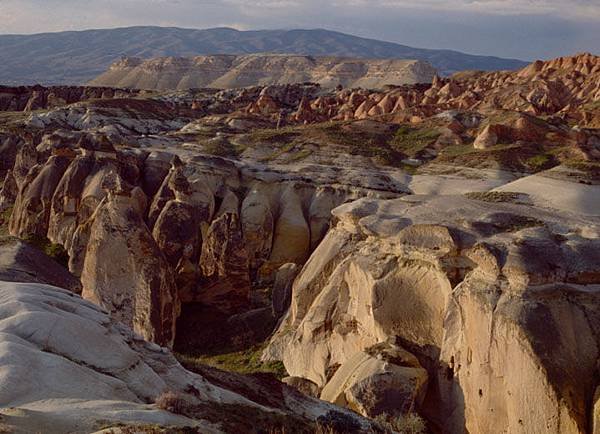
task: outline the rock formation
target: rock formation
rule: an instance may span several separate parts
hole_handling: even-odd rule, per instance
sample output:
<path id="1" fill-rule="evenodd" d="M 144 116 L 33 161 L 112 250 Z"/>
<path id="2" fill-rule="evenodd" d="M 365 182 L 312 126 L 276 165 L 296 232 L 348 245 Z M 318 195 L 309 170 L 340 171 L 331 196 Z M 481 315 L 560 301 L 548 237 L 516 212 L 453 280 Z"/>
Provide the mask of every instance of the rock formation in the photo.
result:
<path id="1" fill-rule="evenodd" d="M 600 143 L 596 56 L 581 55 L 534 64 L 520 72 L 466 72 L 420 84 L 370 89 L 325 89 L 315 84 L 262 85 L 237 89 L 201 89 L 130 94 L 104 90 L 98 99 L 89 87 L 63 93 L 47 88 L 25 88 L 3 94 L 0 133 L 2 187 L 0 193 L 0 270 L 6 279 L 59 285 L 73 290 L 111 314 L 101 324 L 119 322 L 138 336 L 194 358 L 221 351 L 257 351 L 276 327 L 263 358 L 285 364 L 288 385 L 372 417 L 410 420 L 420 414 L 434 432 L 595 432 L 597 422 L 600 231 Z M 193 365 L 213 384 L 244 391 L 248 399 L 305 426 L 290 411 L 299 401 L 314 422 L 312 406 L 273 379 L 240 377 Z M 6 232 L 60 255 L 78 281 L 36 249 L 9 237 Z M 256 420 L 228 412 L 228 428 L 241 431 Z M 0 316 L 0 328 L 19 322 L 18 301 Z M 96 370 L 128 384 L 138 381 L 102 365 Z M 338 432 L 358 431 L 355 422 L 340 418 Z M 94 403 L 99 396 L 84 391 L 83 403 L 105 415 Z M 152 421 L 180 422 L 152 409 Z M 5 401 L 25 412 L 38 410 L 19 401 Z M 44 309 L 58 305 L 43 289 Z M 18 339 L 34 339 L 25 323 Z M 42 388 L 35 402 L 54 395 Z M 159 377 L 169 369 L 151 362 Z M 124 399 L 108 391 L 103 397 Z M 44 354 L 37 342 L 31 351 Z"/>
<path id="2" fill-rule="evenodd" d="M 129 88 L 165 90 L 209 87 L 214 88 L 232 88 L 271 84 L 283 84 L 309 82 L 315 82 L 327 88 L 333 88 L 339 85 L 353 87 L 381 88 L 386 85 L 395 85 L 430 82 L 436 71 L 426 62 L 410 60 L 384 59 L 386 60 L 304 56 L 296 55 L 254 54 L 241 56 L 227 55 L 201 56 L 190 58 L 158 58 L 149 60 L 126 58 L 116 62 L 103 74 L 91 81 L 90 85 Z"/>
<path id="3" fill-rule="evenodd" d="M 184 369 L 167 349 L 147 341 L 94 305 L 65 290 L 41 284 L 24 284 L 0 282 L 0 362 L 3 368 L 0 372 L 0 429 L 8 432 L 83 433 L 100 432 L 111 427 L 136 430 L 141 426 L 208 433 L 249 432 L 272 429 L 295 429 L 299 432 L 313 432 L 317 423 L 332 421 L 355 428 L 349 432 L 363 432 L 376 426 L 352 413 L 302 395 L 283 385 L 276 385 L 268 380 L 248 379 L 232 374 L 195 374 Z M 259 392 L 253 396 L 247 393 L 253 389 Z"/>
<path id="4" fill-rule="evenodd" d="M 291 376 L 305 378 L 322 388 L 321 397 L 370 415 L 379 411 L 377 402 L 416 405 L 442 432 L 525 432 L 580 433 L 588 430 L 595 391 L 598 385 L 599 335 L 598 259 L 600 255 L 599 239 L 580 235 L 589 228 L 598 228 L 597 218 L 575 217 L 516 204 L 476 201 L 457 196 L 437 197 L 409 196 L 391 201 L 360 200 L 333 210 L 338 223 L 316 250 L 294 283 L 291 309 L 265 353 L 265 358 L 281 358 Z M 393 340 L 399 344 L 406 364 L 371 357 L 372 348 Z M 404 398 L 385 400 L 388 387 Z M 416 399 L 428 375 L 425 401 Z"/>

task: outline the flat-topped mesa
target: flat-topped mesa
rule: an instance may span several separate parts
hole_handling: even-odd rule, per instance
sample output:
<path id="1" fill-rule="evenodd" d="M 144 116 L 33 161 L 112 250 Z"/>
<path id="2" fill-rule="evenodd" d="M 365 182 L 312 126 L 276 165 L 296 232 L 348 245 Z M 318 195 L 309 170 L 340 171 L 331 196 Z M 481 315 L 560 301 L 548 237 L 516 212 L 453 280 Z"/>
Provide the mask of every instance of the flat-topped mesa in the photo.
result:
<path id="1" fill-rule="evenodd" d="M 182 89 L 208 87 L 215 88 L 231 88 L 271 84 L 284 84 L 308 82 L 315 82 L 326 88 L 333 88 L 339 85 L 351 87 L 381 88 L 387 85 L 395 85 L 431 82 L 436 71 L 428 62 L 414 60 L 386 59 L 360 59 L 336 57 L 318 57 L 298 55 L 272 54 L 255 54 L 251 55 L 215 55 L 184 58 L 180 57 L 168 57 L 151 59 L 143 61 L 136 58 L 124 58 L 113 64 L 108 71 L 89 83 L 95 85 L 143 89 Z"/>

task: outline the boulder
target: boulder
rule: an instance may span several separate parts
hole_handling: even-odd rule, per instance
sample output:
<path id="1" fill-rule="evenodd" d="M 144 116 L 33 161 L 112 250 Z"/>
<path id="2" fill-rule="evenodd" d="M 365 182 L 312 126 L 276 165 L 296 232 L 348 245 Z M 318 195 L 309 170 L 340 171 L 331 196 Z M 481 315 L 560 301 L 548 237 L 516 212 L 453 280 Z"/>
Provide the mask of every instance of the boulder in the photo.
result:
<path id="1" fill-rule="evenodd" d="M 286 377 L 282 379 L 282 382 L 304 394 L 315 398 L 319 398 L 320 394 L 320 389 L 316 384 L 309 380 L 303 378 L 297 377 Z"/>
<path id="2" fill-rule="evenodd" d="M 323 388 L 320 398 L 327 401 L 349 408 L 365 416 L 374 418 L 382 413 L 394 417 L 414 411 L 421 403 L 425 394 L 428 376 L 427 371 L 422 368 L 415 356 L 397 346 L 384 343 L 369 348 L 352 356 L 343 364 L 337 370 L 331 379 Z"/>
<path id="3" fill-rule="evenodd" d="M 496 145 L 499 140 L 498 134 L 498 130 L 497 126 L 493 125 L 488 125 L 478 134 L 475 140 L 473 145 L 475 149 L 486 149 Z"/>

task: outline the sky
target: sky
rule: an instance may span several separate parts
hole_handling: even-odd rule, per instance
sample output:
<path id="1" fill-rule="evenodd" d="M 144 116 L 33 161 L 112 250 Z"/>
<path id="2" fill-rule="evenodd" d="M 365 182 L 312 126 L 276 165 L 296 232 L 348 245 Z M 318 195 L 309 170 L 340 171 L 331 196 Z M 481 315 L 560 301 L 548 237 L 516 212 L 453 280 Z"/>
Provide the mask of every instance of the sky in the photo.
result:
<path id="1" fill-rule="evenodd" d="M 424 48 L 448 48 L 475 54 L 495 55 L 526 60 L 545 59 L 587 51 L 600 55 L 600 0 L 261 0 L 257 1 L 237 0 L 0 0 L 0 34 L 14 33 L 25 34 L 53 31 L 122 27 L 137 25 L 152 25 L 194 28 L 231 27 L 241 30 L 311 28 L 322 28 Z"/>

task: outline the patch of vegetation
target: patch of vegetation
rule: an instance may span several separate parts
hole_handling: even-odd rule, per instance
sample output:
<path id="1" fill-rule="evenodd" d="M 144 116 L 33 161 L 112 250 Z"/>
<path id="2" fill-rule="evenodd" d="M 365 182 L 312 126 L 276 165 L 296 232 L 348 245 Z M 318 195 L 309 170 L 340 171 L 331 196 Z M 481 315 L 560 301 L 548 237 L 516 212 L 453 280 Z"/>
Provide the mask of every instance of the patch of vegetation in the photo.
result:
<path id="1" fill-rule="evenodd" d="M 418 129 L 404 125 L 398 128 L 393 137 L 391 144 L 394 148 L 410 157 L 414 157 L 419 153 L 435 142 L 441 134 L 437 130 L 430 128 L 422 128 Z"/>
<path id="2" fill-rule="evenodd" d="M 51 242 L 45 237 L 42 237 L 38 235 L 29 235 L 25 237 L 22 240 L 28 243 L 42 251 L 48 256 L 52 258 L 63 266 L 68 267 L 69 258 L 68 254 L 62 246 Z"/>
<path id="3" fill-rule="evenodd" d="M 198 434 L 198 429 L 193 427 L 167 427 L 155 424 L 131 424 L 119 423 L 101 422 L 98 426 L 98 431 L 107 430 L 110 432 L 117 432 L 121 434 Z"/>
<path id="4" fill-rule="evenodd" d="M 8 227 L 9 221 L 12 214 L 13 207 L 9 207 L 0 213 L 0 237 L 4 238 L 5 237 L 9 236 L 9 232 Z"/>
<path id="5" fill-rule="evenodd" d="M 525 160 L 525 164 L 535 173 L 549 168 L 553 166 L 553 156 L 546 154 L 540 154 L 529 158 Z"/>
<path id="6" fill-rule="evenodd" d="M 471 167 L 488 168 L 500 168 L 506 170 L 521 172 L 534 173 L 551 168 L 560 163 L 557 156 L 562 149 L 561 147 L 550 150 L 541 145 L 529 144 L 525 146 L 517 144 L 500 144 L 484 149 L 476 149 L 471 145 L 466 144 L 462 145 L 455 145 L 446 147 L 436 159 L 437 162 L 446 163 Z"/>
<path id="7" fill-rule="evenodd" d="M 286 143 L 294 140 L 299 134 L 299 133 L 295 131 L 293 127 L 285 127 L 278 129 L 256 129 L 251 132 L 249 136 L 249 140 L 253 143 L 258 144 L 263 143 L 267 143 L 271 144 L 276 143 Z"/>
<path id="8" fill-rule="evenodd" d="M 588 161 L 573 159 L 569 159 L 564 162 L 564 164 L 566 167 L 580 171 L 584 173 L 589 180 L 600 181 L 600 162 Z"/>
<path id="9" fill-rule="evenodd" d="M 522 195 L 521 193 L 513 192 L 500 192 L 489 191 L 485 192 L 470 192 L 465 194 L 466 197 L 473 200 L 477 200 L 486 202 L 497 203 L 509 202 L 512 203 L 519 203 L 519 200 Z"/>
<path id="10" fill-rule="evenodd" d="M 291 155 L 287 160 L 288 163 L 296 162 L 297 161 L 301 161 L 312 155 L 313 152 L 309 149 L 302 149 L 297 152 Z"/>
<path id="11" fill-rule="evenodd" d="M 258 161 L 264 162 L 268 162 L 274 160 L 295 149 L 297 145 L 294 141 L 284 144 L 284 145 L 277 149 L 269 155 L 262 158 Z"/>
<path id="12" fill-rule="evenodd" d="M 379 423 L 389 432 L 396 432 L 402 434 L 422 434 L 428 431 L 425 422 L 418 414 L 412 412 L 407 414 L 395 417 L 390 416 L 384 413 L 377 416 L 375 420 Z"/>
<path id="13" fill-rule="evenodd" d="M 237 157 L 244 151 L 245 147 L 232 144 L 228 139 L 218 140 L 213 139 L 211 140 L 201 141 L 202 146 L 204 152 L 211 155 L 223 157 Z"/>
<path id="14" fill-rule="evenodd" d="M 264 362 L 260 360 L 265 345 L 257 345 L 245 350 L 219 354 L 193 356 L 195 355 L 175 354 L 179 361 L 187 368 L 193 371 L 194 365 L 205 365 L 222 370 L 244 374 L 269 373 L 280 379 L 288 375 L 282 362 Z"/>

